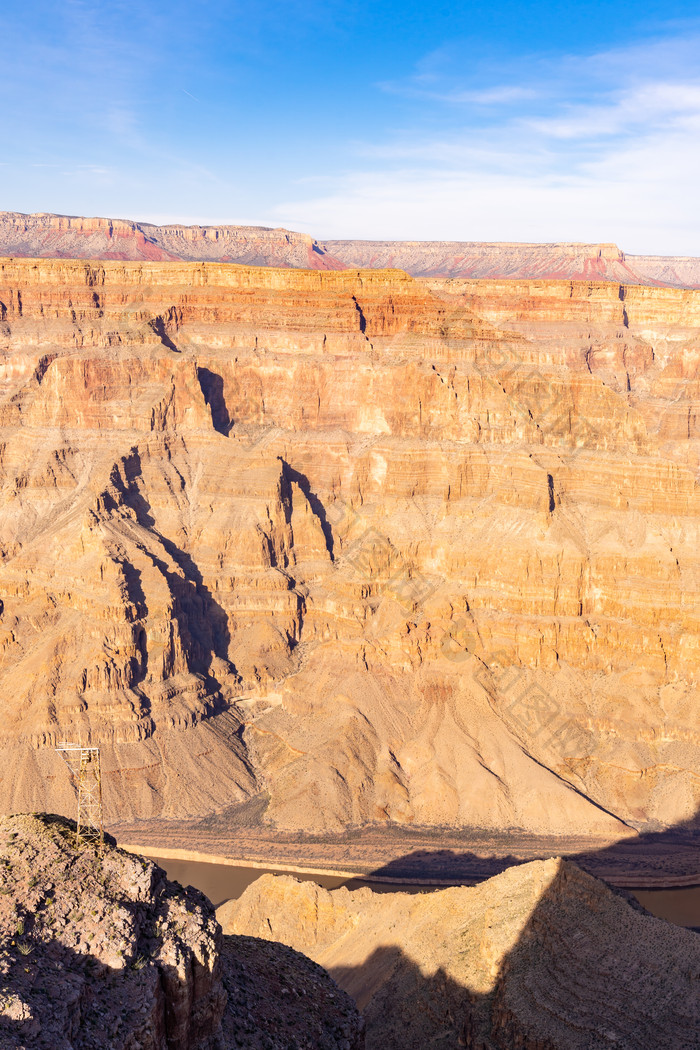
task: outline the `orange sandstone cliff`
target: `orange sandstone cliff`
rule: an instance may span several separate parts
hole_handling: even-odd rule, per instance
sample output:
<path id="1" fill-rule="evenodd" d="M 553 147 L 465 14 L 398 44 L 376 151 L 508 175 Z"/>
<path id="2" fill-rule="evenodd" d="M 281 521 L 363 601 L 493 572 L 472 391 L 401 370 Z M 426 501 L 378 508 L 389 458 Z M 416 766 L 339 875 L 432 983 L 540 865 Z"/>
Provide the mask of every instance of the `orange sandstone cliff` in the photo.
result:
<path id="1" fill-rule="evenodd" d="M 77 736 L 102 745 L 107 819 L 201 816 L 260 798 L 271 826 L 317 831 L 377 822 L 606 835 L 690 819 L 700 804 L 698 708 L 699 620 L 700 292 L 591 282 L 415 279 L 399 271 L 297 271 L 199 263 L 5 259 L 0 264 L 0 796 L 3 810 L 69 807 L 68 783 L 52 745 Z"/>

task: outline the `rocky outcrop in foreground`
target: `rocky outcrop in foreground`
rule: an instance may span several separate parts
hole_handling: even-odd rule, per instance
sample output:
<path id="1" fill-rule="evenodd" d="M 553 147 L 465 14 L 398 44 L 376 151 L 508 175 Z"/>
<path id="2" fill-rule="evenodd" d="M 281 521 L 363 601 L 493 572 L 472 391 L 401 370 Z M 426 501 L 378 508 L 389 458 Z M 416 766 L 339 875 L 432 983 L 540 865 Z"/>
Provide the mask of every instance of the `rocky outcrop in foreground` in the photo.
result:
<path id="1" fill-rule="evenodd" d="M 408 1048 L 495 1050 L 686 1050 L 696 1049 L 700 1020 L 700 936 L 654 918 L 569 862 L 553 859 L 515 867 L 474 888 L 460 887 L 418 894 L 320 889 L 316 884 L 267 874 L 251 885 L 239 900 L 225 904 L 216 912 L 225 930 L 278 940 L 300 949 L 325 966 L 362 1009 L 367 1024 L 367 1050 L 404 1050 Z"/>
<path id="2" fill-rule="evenodd" d="M 223 938 L 210 901 L 199 892 L 170 883 L 157 865 L 108 845 L 100 855 L 90 848 L 75 846 L 75 825 L 58 817 L 21 815 L 2 819 L 0 829 L 0 1050 L 224 1050 L 233 1046 L 253 1050 L 362 1050 L 362 1025 L 354 1005 L 319 966 L 288 948 L 241 937 Z"/>

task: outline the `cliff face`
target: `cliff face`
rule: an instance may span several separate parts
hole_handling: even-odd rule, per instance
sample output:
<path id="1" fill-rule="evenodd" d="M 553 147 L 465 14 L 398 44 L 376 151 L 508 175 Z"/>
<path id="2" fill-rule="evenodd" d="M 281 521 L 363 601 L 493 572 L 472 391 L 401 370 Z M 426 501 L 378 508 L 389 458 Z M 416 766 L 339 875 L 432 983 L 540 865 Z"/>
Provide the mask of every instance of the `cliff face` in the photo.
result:
<path id="1" fill-rule="evenodd" d="M 363 1025 L 354 1004 L 317 964 L 289 948 L 243 936 L 223 936 L 210 902 L 201 893 L 170 882 L 155 864 L 107 845 L 100 854 L 76 844 L 74 823 L 39 814 L 14 816 L 0 820 L 0 1047 L 39 1050 L 220 1050 L 232 1046 L 258 1050 L 363 1050 Z"/>
<path id="2" fill-rule="evenodd" d="M 543 244 L 427 241 L 375 241 L 341 240 L 318 241 L 303 233 L 262 227 L 157 225 L 118 219 L 0 212 L 0 256 L 166 261 L 177 260 L 230 262 L 248 265 L 319 269 L 398 268 L 416 277 L 560 279 L 621 282 L 674 287 L 700 288 L 700 258 L 686 257 L 632 256 L 612 244 L 559 243 Z"/>
<path id="3" fill-rule="evenodd" d="M 630 255 L 613 244 L 560 243 L 541 244 L 426 241 L 358 241 L 330 240 L 323 243 L 324 249 L 350 267 L 398 267 L 418 277 L 562 279 L 623 282 L 678 287 L 700 287 L 700 259 L 691 257 L 669 257 Z"/>
<path id="4" fill-rule="evenodd" d="M 170 260 L 208 260 L 243 264 L 318 269 L 343 269 L 343 264 L 331 256 L 310 236 L 279 228 L 235 226 L 184 226 L 177 224 L 160 226 L 120 219 L 0 212 L 0 254 L 27 257 L 165 261 Z"/>
<path id="5" fill-rule="evenodd" d="M 277 940 L 302 950 L 323 965 L 358 1002 L 367 1023 L 367 1050 L 392 1050 L 428 1046 L 477 1050 L 588 1050 L 612 1046 L 624 1050 L 692 1050 L 700 1020 L 700 940 L 697 935 L 642 913 L 574 865 L 555 859 L 516 867 L 474 888 L 461 887 L 415 894 L 320 889 L 316 884 L 267 874 L 251 885 L 240 899 L 223 905 L 217 913 L 224 930 Z"/>
<path id="6" fill-rule="evenodd" d="M 599 283 L 417 280 L 396 271 L 299 272 L 202 264 L 6 260 L 0 266 L 0 596 L 0 793 L 4 809 L 72 807 L 67 780 L 51 748 L 58 739 L 82 736 L 102 744 L 108 818 L 204 815 L 257 797 L 268 800 L 266 819 L 281 828 L 333 829 L 375 821 L 524 828 L 536 832 L 615 834 L 630 823 L 686 821 L 700 806 L 698 524 L 700 293 Z"/>

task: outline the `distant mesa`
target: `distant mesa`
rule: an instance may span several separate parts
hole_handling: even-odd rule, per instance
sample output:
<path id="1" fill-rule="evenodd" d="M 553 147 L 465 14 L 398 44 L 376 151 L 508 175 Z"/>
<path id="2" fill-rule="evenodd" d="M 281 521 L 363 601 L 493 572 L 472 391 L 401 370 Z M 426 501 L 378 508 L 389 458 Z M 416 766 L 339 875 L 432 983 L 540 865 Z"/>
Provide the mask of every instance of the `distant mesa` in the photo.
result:
<path id="1" fill-rule="evenodd" d="M 215 261 L 249 265 L 322 270 L 345 269 L 344 264 L 330 255 L 308 235 L 285 230 L 250 226 L 186 226 L 177 224 L 158 226 L 143 222 L 97 217 L 66 216 L 41 213 L 29 215 L 11 212 L 0 213 L 0 255 L 42 258 L 80 258 L 131 261 Z"/>
<path id="2" fill-rule="evenodd" d="M 315 240 L 312 236 L 279 228 L 229 225 L 189 226 L 178 224 L 157 225 L 129 220 L 36 213 L 0 212 L 0 255 L 20 257 L 172 261 L 214 261 L 249 265 L 321 270 L 396 268 L 416 277 L 469 278 L 524 278 L 592 280 L 686 288 L 700 288 L 700 258 L 627 254 L 612 243 L 544 243 L 432 241 Z"/>

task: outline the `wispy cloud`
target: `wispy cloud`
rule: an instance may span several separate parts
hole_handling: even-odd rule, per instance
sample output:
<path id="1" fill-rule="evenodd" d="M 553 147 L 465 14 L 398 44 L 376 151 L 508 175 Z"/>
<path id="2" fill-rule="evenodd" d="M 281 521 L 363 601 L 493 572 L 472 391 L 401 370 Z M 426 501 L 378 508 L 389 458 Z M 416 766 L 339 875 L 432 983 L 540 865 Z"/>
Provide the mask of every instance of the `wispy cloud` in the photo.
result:
<path id="1" fill-rule="evenodd" d="M 700 210 L 695 203 L 700 167 L 700 75 L 696 60 L 700 50 L 700 33 L 589 55 L 533 58 L 517 62 L 518 83 L 504 84 L 502 79 L 460 87 L 454 52 L 441 73 L 433 53 L 412 77 L 389 87 L 434 107 L 436 131 L 431 131 L 423 110 L 415 127 L 406 126 L 374 142 L 355 143 L 356 166 L 328 191 L 291 201 L 278 207 L 279 216 L 304 214 L 320 235 L 377 237 L 383 239 L 616 240 L 629 251 L 697 253 L 700 247 Z M 491 102 L 499 108 L 485 119 L 482 108 Z M 484 69 L 480 76 L 500 76 L 501 68 Z M 457 119 L 453 113 L 456 101 L 464 107 Z"/>
<path id="2" fill-rule="evenodd" d="M 481 89 L 470 90 L 458 89 L 439 89 L 435 87 L 436 77 L 425 74 L 416 76 L 407 82 L 384 82 L 378 85 L 381 90 L 404 97 L 462 105 L 467 104 L 487 106 L 505 104 L 537 98 L 539 92 L 534 88 L 516 84 L 496 85 Z"/>

